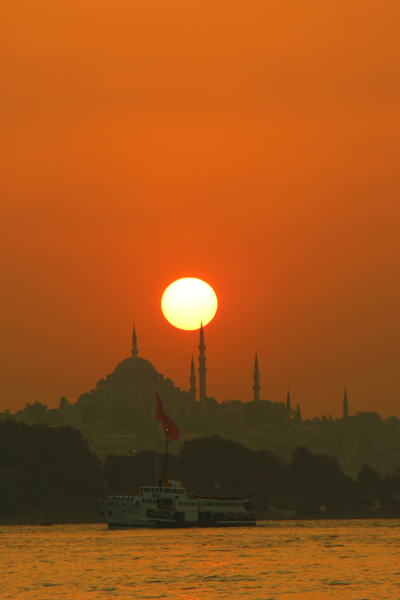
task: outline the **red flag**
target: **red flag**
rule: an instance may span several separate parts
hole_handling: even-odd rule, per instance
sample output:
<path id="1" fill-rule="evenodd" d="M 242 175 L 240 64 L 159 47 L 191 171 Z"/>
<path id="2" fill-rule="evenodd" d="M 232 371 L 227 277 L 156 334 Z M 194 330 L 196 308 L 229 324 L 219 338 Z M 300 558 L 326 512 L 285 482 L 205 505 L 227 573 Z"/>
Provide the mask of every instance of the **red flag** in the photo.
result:
<path id="1" fill-rule="evenodd" d="M 157 406 L 157 420 L 161 421 L 165 430 L 167 433 L 170 439 L 174 441 L 178 441 L 180 433 L 178 428 L 169 416 L 165 414 L 162 403 L 157 393 L 156 392 Z"/>

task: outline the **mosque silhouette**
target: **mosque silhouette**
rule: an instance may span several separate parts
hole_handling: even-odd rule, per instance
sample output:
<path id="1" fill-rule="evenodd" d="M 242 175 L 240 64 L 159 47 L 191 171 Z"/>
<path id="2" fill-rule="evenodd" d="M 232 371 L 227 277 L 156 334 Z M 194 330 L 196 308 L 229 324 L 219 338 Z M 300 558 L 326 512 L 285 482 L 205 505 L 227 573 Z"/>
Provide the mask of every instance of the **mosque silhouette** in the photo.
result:
<path id="1" fill-rule="evenodd" d="M 95 389 L 85 393 L 80 396 L 77 403 L 82 409 L 95 403 L 97 408 L 119 402 L 128 403 L 135 407 L 136 412 L 150 422 L 155 419 L 151 407 L 155 406 L 155 396 L 157 391 L 161 398 L 169 415 L 181 422 L 194 419 L 205 421 L 208 413 L 207 406 L 216 401 L 206 396 L 206 378 L 204 332 L 203 325 L 200 329 L 199 360 L 198 378 L 199 384 L 199 399 L 196 398 L 197 391 L 196 386 L 197 381 L 193 356 L 192 356 L 190 379 L 190 390 L 186 391 L 174 385 L 173 381 L 157 371 L 150 361 L 139 356 L 136 329 L 134 325 L 133 330 L 131 356 L 123 360 L 117 365 L 112 373 L 99 380 Z"/>

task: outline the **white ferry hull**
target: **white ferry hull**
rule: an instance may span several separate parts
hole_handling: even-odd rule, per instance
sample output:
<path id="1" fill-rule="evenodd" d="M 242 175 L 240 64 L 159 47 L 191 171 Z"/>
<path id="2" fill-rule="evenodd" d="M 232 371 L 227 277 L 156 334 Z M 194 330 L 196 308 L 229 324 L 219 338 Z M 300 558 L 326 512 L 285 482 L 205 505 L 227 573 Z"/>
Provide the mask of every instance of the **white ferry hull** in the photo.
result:
<path id="1" fill-rule="evenodd" d="M 133 507 L 129 506 L 129 501 L 105 499 L 100 501 L 102 512 L 111 530 L 112 529 L 140 528 L 142 527 L 153 528 L 177 528 L 200 527 L 227 527 L 250 526 L 256 525 L 255 516 L 249 513 L 236 514 L 234 519 L 228 514 L 190 512 L 185 514 L 173 511 L 161 511 L 145 509 L 140 507 Z"/>

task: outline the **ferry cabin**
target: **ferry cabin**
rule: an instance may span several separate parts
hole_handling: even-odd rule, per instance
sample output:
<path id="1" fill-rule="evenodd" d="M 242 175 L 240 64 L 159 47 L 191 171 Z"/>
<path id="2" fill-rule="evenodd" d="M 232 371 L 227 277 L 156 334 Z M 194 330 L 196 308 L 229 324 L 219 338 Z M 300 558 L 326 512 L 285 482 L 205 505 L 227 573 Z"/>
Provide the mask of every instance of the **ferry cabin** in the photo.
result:
<path id="1" fill-rule="evenodd" d="M 125 500 L 141 508 L 168 508 L 173 509 L 177 512 L 205 512 L 209 511 L 216 512 L 234 512 L 243 511 L 244 507 L 244 501 L 240 499 L 220 497 L 206 498 L 189 498 L 181 483 L 177 481 L 173 483 L 169 479 L 170 485 L 167 487 L 141 487 L 139 490 L 139 496 L 122 496 L 114 497 L 114 499 Z"/>

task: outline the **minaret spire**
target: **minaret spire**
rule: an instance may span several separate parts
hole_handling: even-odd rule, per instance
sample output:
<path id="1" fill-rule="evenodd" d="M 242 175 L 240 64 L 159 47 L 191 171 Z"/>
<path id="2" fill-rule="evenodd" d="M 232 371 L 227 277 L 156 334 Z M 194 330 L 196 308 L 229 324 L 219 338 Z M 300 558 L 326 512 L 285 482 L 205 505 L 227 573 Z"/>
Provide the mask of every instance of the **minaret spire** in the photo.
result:
<path id="1" fill-rule="evenodd" d="M 289 388 L 288 389 L 287 393 L 286 410 L 286 418 L 288 422 L 291 421 L 292 415 L 291 402 Z"/>
<path id="2" fill-rule="evenodd" d="M 205 407 L 206 399 L 206 372 L 207 370 L 205 366 L 206 360 L 205 353 L 204 332 L 203 323 L 201 322 L 200 334 L 199 355 L 199 399 L 201 404 Z"/>
<path id="3" fill-rule="evenodd" d="M 254 401 L 259 401 L 260 399 L 260 392 L 259 377 L 260 379 L 259 371 L 258 358 L 257 353 L 256 351 L 254 367 L 254 372 L 253 376 L 254 380 L 254 384 L 253 388 L 254 394 Z"/>
<path id="4" fill-rule="evenodd" d="M 195 367 L 193 355 L 192 354 L 191 369 L 190 384 L 191 382 L 190 392 L 191 396 L 194 401 L 196 400 L 196 391 L 197 393 L 196 384 L 196 380 Z"/>
<path id="5" fill-rule="evenodd" d="M 138 354 L 137 343 L 137 339 L 135 325 L 134 323 L 133 328 L 132 347 L 131 353 L 135 358 Z"/>
<path id="6" fill-rule="evenodd" d="M 299 404 L 297 402 L 297 405 L 296 412 L 294 421 L 295 419 L 296 424 L 301 424 L 302 422 L 302 418 Z"/>
<path id="7" fill-rule="evenodd" d="M 346 385 L 345 388 L 344 394 L 343 409 L 343 418 L 346 419 L 348 418 L 348 405 L 347 394 Z"/>

